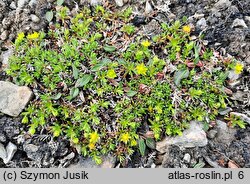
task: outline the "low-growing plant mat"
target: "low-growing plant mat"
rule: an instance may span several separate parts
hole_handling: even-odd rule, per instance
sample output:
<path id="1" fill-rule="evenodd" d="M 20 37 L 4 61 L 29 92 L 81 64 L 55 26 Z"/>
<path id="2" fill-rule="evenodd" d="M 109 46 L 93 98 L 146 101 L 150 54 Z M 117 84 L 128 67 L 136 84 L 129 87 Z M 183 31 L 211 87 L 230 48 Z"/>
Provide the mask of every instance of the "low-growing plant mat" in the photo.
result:
<path id="1" fill-rule="evenodd" d="M 202 40 L 202 36 L 195 38 L 191 36 L 193 27 L 186 23 L 186 19 L 169 23 L 161 23 L 161 34 L 150 37 L 138 34 L 139 29 L 130 23 L 132 10 L 129 8 L 120 12 L 113 12 L 98 5 L 93 9 L 84 8 L 73 16 L 69 16 L 70 12 L 67 8 L 60 6 L 58 12 L 53 18 L 55 23 L 50 25 L 48 32 L 36 32 L 26 35 L 20 32 L 15 42 L 15 53 L 11 59 L 10 68 L 7 73 L 17 85 L 26 85 L 33 89 L 35 98 L 22 114 L 22 122 L 28 125 L 30 134 L 34 134 L 38 132 L 49 132 L 56 138 L 60 136 L 66 136 L 73 144 L 81 146 L 81 151 L 84 156 L 91 156 L 97 164 L 101 164 L 101 155 L 112 152 L 121 161 L 133 154 L 139 148 L 140 153 L 144 156 L 146 147 L 155 148 L 155 142 L 161 139 L 166 135 L 172 136 L 181 135 L 183 130 L 188 128 L 190 121 L 196 121 L 203 122 L 206 130 L 210 122 L 214 121 L 221 111 L 231 104 L 227 97 L 230 92 L 225 86 L 227 78 L 239 75 L 243 70 L 244 65 L 239 61 L 233 58 L 219 56 L 215 51 L 208 49 Z M 245 123 L 236 117 L 226 117 L 231 120 L 233 126 L 245 127 Z"/>

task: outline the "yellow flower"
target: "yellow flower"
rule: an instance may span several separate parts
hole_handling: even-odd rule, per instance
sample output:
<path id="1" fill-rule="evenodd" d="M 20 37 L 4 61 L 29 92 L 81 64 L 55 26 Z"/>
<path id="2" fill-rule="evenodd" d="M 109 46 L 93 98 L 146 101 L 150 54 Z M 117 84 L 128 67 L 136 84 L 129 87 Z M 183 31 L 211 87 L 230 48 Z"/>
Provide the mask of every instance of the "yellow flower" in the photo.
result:
<path id="1" fill-rule="evenodd" d="M 182 27 L 183 32 L 188 33 L 188 35 L 191 31 L 191 27 L 188 25 L 186 25 Z"/>
<path id="2" fill-rule="evenodd" d="M 136 140 L 132 140 L 131 142 L 131 146 L 136 146 L 137 145 L 137 141 Z"/>
<path id="3" fill-rule="evenodd" d="M 129 133 L 122 133 L 120 137 L 120 140 L 126 144 L 127 144 L 127 143 L 130 138 L 130 137 Z"/>
<path id="4" fill-rule="evenodd" d="M 234 72 L 237 74 L 243 73 L 242 72 L 244 68 L 244 65 L 240 63 L 237 63 L 234 68 Z"/>
<path id="5" fill-rule="evenodd" d="M 95 148 L 95 144 L 93 143 L 89 143 L 88 146 L 90 150 L 94 149 Z"/>
<path id="6" fill-rule="evenodd" d="M 142 64 L 137 65 L 136 69 L 138 74 L 146 75 L 147 70 L 148 70 L 144 64 L 145 63 L 140 63 Z"/>
<path id="7" fill-rule="evenodd" d="M 26 37 L 31 40 L 36 39 L 39 37 L 39 33 L 35 32 L 32 34 L 30 34 Z"/>
<path id="8" fill-rule="evenodd" d="M 145 40 L 141 42 L 141 45 L 145 46 L 143 47 L 148 47 L 152 44 L 147 40 Z"/>
<path id="9" fill-rule="evenodd" d="M 98 141 L 99 137 L 99 136 L 97 132 L 94 132 L 90 134 L 90 143 L 93 143 L 94 144 Z"/>
<path id="10" fill-rule="evenodd" d="M 23 32 L 19 33 L 16 40 L 19 42 L 21 42 L 24 38 L 25 36 Z"/>
<path id="11" fill-rule="evenodd" d="M 107 77 L 113 79 L 117 76 L 114 70 L 115 69 L 110 69 L 109 71 L 108 69 L 107 76 Z"/>

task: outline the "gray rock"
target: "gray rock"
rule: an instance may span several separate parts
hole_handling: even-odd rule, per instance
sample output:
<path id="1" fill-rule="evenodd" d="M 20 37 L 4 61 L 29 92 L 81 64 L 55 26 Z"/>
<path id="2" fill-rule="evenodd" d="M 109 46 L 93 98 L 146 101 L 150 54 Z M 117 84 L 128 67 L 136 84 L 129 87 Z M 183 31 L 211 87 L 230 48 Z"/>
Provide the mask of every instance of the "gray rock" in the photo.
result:
<path id="1" fill-rule="evenodd" d="M 37 0 L 30 0 L 29 5 L 30 7 L 34 8 L 36 6 L 37 2 Z"/>
<path id="2" fill-rule="evenodd" d="M 6 138 L 4 134 L 0 133 L 0 142 L 5 142 L 6 140 Z"/>
<path id="3" fill-rule="evenodd" d="M 171 145 L 175 145 L 182 146 L 186 148 L 198 147 L 202 147 L 206 146 L 208 142 L 205 131 L 203 129 L 203 125 L 200 123 L 193 121 L 190 124 L 190 128 L 183 131 L 183 135 L 181 136 L 171 137 L 167 136 L 165 139 L 160 142 L 159 141 L 156 145 L 156 148 L 159 152 L 164 153 L 165 153 L 168 146 Z"/>
<path id="4" fill-rule="evenodd" d="M 229 7 L 230 5 L 231 7 L 231 3 L 230 0 L 220 0 L 216 3 L 215 3 L 214 7 L 217 9 L 225 9 Z"/>
<path id="5" fill-rule="evenodd" d="M 232 112 L 229 114 L 240 117 L 241 119 L 250 125 L 250 117 L 247 116 L 247 115 L 240 113 L 234 112 Z"/>
<path id="6" fill-rule="evenodd" d="M 232 128 L 229 128 L 225 122 L 218 120 L 216 121 L 217 125 L 216 127 L 218 132 L 216 138 L 214 138 L 218 141 L 217 142 L 229 145 L 235 138 L 235 136 L 234 136 L 236 133 L 236 129 Z"/>
<path id="7" fill-rule="evenodd" d="M 207 136 L 208 138 L 213 139 L 214 139 L 217 133 L 217 130 L 213 129 L 209 131 L 208 130 Z"/>
<path id="8" fill-rule="evenodd" d="M 4 146 L 1 142 L 0 144 L 0 158 L 2 158 L 4 160 L 7 156 L 7 154 Z"/>
<path id="9" fill-rule="evenodd" d="M 6 30 L 0 35 L 0 39 L 4 41 L 8 39 L 8 36 L 9 34 L 7 30 Z"/>
<path id="10" fill-rule="evenodd" d="M 219 165 L 217 162 L 211 160 L 208 156 L 204 156 L 204 158 L 208 164 L 214 168 L 223 168 L 220 166 Z"/>
<path id="11" fill-rule="evenodd" d="M 245 19 L 248 24 L 250 24 L 250 16 L 245 16 Z"/>
<path id="12" fill-rule="evenodd" d="M 8 49 L 7 51 L 3 52 L 0 56 L 0 62 L 2 63 L 2 67 L 3 69 L 8 68 L 9 64 L 9 59 L 13 54 L 13 49 Z"/>
<path id="13" fill-rule="evenodd" d="M 10 162 L 14 155 L 17 149 L 17 146 L 10 142 L 9 142 L 7 146 L 6 147 L 5 149 L 4 147 L 0 142 L 0 158 L 2 158 L 4 163 L 6 164 Z"/>
<path id="14" fill-rule="evenodd" d="M 18 0 L 17 3 L 17 7 L 20 9 L 22 9 L 24 6 L 28 1 L 29 0 Z"/>
<path id="15" fill-rule="evenodd" d="M 201 18 L 198 22 L 197 20 L 196 27 L 198 28 L 202 30 L 203 30 L 207 27 L 207 23 L 205 18 Z"/>
<path id="16" fill-rule="evenodd" d="M 78 163 L 73 165 L 73 164 L 68 167 L 71 168 L 114 168 L 115 166 L 116 158 L 112 156 L 108 155 L 109 156 L 102 156 L 102 164 L 98 165 L 93 160 L 92 158 L 88 157 L 89 158 L 84 158 L 81 156 L 80 155 L 79 161 Z"/>
<path id="17" fill-rule="evenodd" d="M 10 5 L 10 8 L 14 10 L 17 8 L 16 4 L 13 0 Z"/>
<path id="18" fill-rule="evenodd" d="M 238 27 L 239 28 L 248 28 L 248 27 L 243 19 L 236 18 L 233 22 L 231 27 L 234 28 Z"/>
<path id="19" fill-rule="evenodd" d="M 7 156 L 4 162 L 5 162 L 5 164 L 9 163 L 12 159 L 17 150 L 17 146 L 11 142 L 9 142 L 6 148 Z"/>
<path id="20" fill-rule="evenodd" d="M 145 13 L 150 13 L 154 10 L 153 9 L 150 3 L 147 1 L 146 4 L 145 9 Z"/>
<path id="21" fill-rule="evenodd" d="M 32 22 L 37 23 L 41 22 L 40 21 L 40 18 L 37 16 L 33 14 L 30 15 Z"/>
<path id="22" fill-rule="evenodd" d="M 101 4 L 101 0 L 90 0 L 90 4 L 92 5 L 96 5 Z"/>
<path id="23" fill-rule="evenodd" d="M 123 0 L 115 0 L 117 6 L 122 7 L 124 4 Z"/>
<path id="24" fill-rule="evenodd" d="M 187 153 L 185 154 L 183 159 L 185 163 L 190 163 L 191 159 L 191 158 L 190 154 Z"/>
<path id="25" fill-rule="evenodd" d="M 0 82 L 0 111 L 5 114 L 16 117 L 19 115 L 28 103 L 32 97 L 32 92 L 28 87 L 24 86 L 20 87 L 16 85 L 9 82 L 1 81 Z"/>

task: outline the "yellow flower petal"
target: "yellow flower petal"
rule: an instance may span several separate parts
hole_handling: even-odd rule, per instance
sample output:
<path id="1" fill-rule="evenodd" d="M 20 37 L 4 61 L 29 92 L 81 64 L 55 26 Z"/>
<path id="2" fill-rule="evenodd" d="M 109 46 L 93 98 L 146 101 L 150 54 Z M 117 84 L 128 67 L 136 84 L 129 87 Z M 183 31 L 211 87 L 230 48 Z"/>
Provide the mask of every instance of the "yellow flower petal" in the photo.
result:
<path id="1" fill-rule="evenodd" d="M 130 137 L 129 133 L 122 133 L 120 137 L 120 140 L 126 144 L 127 144 L 128 140 L 129 142 Z"/>
<path id="2" fill-rule="evenodd" d="M 148 70 L 144 64 L 145 63 L 140 63 L 142 64 L 137 65 L 136 70 L 138 74 L 146 75 L 147 70 Z"/>
<path id="3" fill-rule="evenodd" d="M 39 38 L 39 33 L 35 32 L 33 34 L 29 34 L 27 37 L 28 39 L 33 40 Z"/>
<path id="4" fill-rule="evenodd" d="M 93 143 L 89 143 L 88 147 L 89 147 L 90 150 L 95 149 L 95 144 Z"/>
<path id="5" fill-rule="evenodd" d="M 90 135 L 90 143 L 94 143 L 94 144 L 98 141 L 99 137 L 98 133 L 96 132 L 92 132 Z"/>
<path id="6" fill-rule="evenodd" d="M 244 65 L 240 63 L 237 63 L 234 68 L 234 72 L 237 74 L 241 74 L 244 68 Z"/>
<path id="7" fill-rule="evenodd" d="M 143 47 L 148 47 L 152 44 L 147 40 L 145 40 L 141 42 L 141 45 L 145 46 Z"/>
<path id="8" fill-rule="evenodd" d="M 117 75 L 116 74 L 114 69 L 110 69 L 109 71 L 108 69 L 107 76 L 107 77 L 112 79 L 116 78 Z"/>
<path id="9" fill-rule="evenodd" d="M 183 32 L 188 33 L 188 35 L 191 31 L 191 27 L 188 25 L 186 25 L 182 27 Z"/>

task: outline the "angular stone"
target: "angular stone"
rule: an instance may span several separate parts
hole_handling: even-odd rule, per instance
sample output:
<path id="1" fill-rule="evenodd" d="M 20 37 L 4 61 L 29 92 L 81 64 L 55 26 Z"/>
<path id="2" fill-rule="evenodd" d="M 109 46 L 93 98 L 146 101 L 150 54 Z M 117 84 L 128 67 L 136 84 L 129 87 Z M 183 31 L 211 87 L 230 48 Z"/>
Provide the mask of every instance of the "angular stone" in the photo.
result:
<path id="1" fill-rule="evenodd" d="M 10 162 L 14 155 L 17 150 L 17 146 L 10 142 L 9 142 L 7 146 L 5 147 L 7 148 L 4 148 L 3 144 L 0 143 L 0 158 L 2 158 L 4 163 L 6 164 Z"/>
<path id="2" fill-rule="evenodd" d="M 220 0 L 216 3 L 215 3 L 214 7 L 218 9 L 223 9 L 228 8 L 231 4 L 230 0 Z"/>
<path id="3" fill-rule="evenodd" d="M 31 99 L 32 97 L 32 92 L 28 87 L 24 86 L 22 86 L 20 87 L 12 83 L 3 81 L 0 81 L 0 112 L 1 112 L 10 116 L 12 116 L 17 117 L 22 111 Z"/>
<path id="4" fill-rule="evenodd" d="M 122 7 L 124 4 L 123 0 L 115 0 L 117 6 Z"/>
<path id="5" fill-rule="evenodd" d="M 0 56 L 0 61 L 2 64 L 2 68 L 4 69 L 9 67 L 9 59 L 12 55 L 13 53 L 13 49 L 8 49 L 7 51 L 3 52 Z"/>
<path id="6" fill-rule="evenodd" d="M 216 120 L 217 125 L 217 129 L 218 133 L 217 132 L 216 138 L 217 142 L 218 142 L 229 145 L 235 138 L 235 136 L 234 136 L 236 133 L 236 129 L 232 128 L 229 128 L 225 122 L 218 120 Z"/>
<path id="7" fill-rule="evenodd" d="M 203 129 L 203 125 L 200 123 L 193 121 L 190 124 L 190 128 L 183 131 L 183 135 L 181 136 L 171 137 L 167 136 L 165 139 L 160 142 L 159 141 L 156 145 L 156 148 L 159 152 L 164 153 L 165 153 L 169 145 L 175 145 L 182 146 L 186 148 L 198 147 L 202 147 L 206 146 L 208 142 L 205 131 Z"/>
<path id="8" fill-rule="evenodd" d="M 243 19 L 236 18 L 233 22 L 231 27 L 234 28 L 238 27 L 241 28 L 248 28 L 248 27 Z"/>

